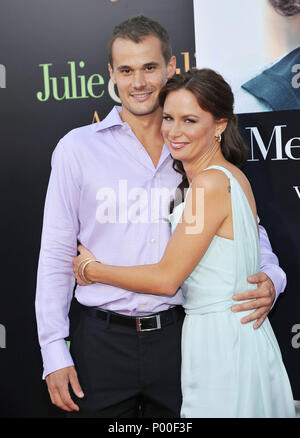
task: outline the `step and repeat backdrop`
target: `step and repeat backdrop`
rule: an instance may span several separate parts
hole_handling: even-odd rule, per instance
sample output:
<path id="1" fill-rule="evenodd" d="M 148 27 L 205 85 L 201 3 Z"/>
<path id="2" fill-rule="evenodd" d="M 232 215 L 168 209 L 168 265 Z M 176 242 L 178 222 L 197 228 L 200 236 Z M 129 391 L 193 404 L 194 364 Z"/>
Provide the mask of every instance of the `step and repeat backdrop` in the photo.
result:
<path id="1" fill-rule="evenodd" d="M 40 244 L 44 202 L 50 171 L 51 155 L 59 139 L 72 129 L 102 120 L 115 104 L 119 104 L 118 93 L 109 79 L 106 46 L 113 27 L 127 18 L 142 13 L 161 22 L 170 34 L 178 71 L 185 71 L 196 66 L 213 68 L 221 73 L 233 86 L 236 96 L 236 111 L 239 115 L 240 129 L 250 148 L 249 159 L 244 169 L 252 184 L 257 201 L 260 219 L 267 230 L 274 250 L 288 276 L 288 286 L 269 316 L 277 336 L 291 381 L 295 399 L 300 399 L 300 319 L 299 276 L 300 254 L 299 248 L 300 190 L 299 170 L 300 148 L 299 127 L 300 101 L 299 6 L 294 1 L 295 6 L 283 11 L 267 0 L 247 2 L 212 0 L 208 2 L 200 0 L 85 0 L 26 0 L 2 0 L 0 15 L 0 131 L 1 195 L 2 269 L 0 316 L 0 417 L 59 417 L 63 414 L 51 405 L 46 386 L 42 378 L 42 363 L 38 341 L 34 308 L 37 266 Z M 249 10 L 240 7 L 239 3 L 249 4 Z"/>
<path id="2" fill-rule="evenodd" d="M 117 94 L 109 79 L 106 47 L 113 27 L 130 17 L 142 13 L 161 22 L 171 36 L 174 55 L 176 55 L 178 71 L 184 71 L 195 66 L 195 51 L 193 5 L 192 0 L 165 0 L 161 1 L 135 0 L 26 0 L 1 0 L 0 20 L 0 141 L 2 194 L 1 199 L 1 227 L 3 247 L 0 316 L 0 417 L 29 416 L 39 417 L 60 416 L 62 412 L 51 406 L 46 386 L 42 379 L 42 363 L 38 341 L 34 307 L 37 263 L 39 254 L 44 202 L 50 171 L 51 155 L 59 139 L 74 128 L 102 120 L 119 101 Z"/>

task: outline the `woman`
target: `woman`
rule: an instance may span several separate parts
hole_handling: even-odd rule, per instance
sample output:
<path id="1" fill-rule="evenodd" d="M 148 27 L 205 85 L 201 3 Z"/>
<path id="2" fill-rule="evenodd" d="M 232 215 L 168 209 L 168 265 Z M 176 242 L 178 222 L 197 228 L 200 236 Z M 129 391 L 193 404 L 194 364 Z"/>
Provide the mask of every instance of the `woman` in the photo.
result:
<path id="1" fill-rule="evenodd" d="M 221 76 L 211 70 L 203 69 L 177 75 L 170 79 L 160 93 L 160 103 L 163 108 L 162 134 L 174 160 L 175 168 L 183 174 L 181 189 L 190 185 L 184 201 L 176 206 L 169 217 L 173 234 L 159 263 L 150 265 L 124 267 L 101 264 L 85 247 L 79 246 L 80 255 L 73 260 L 75 277 L 81 286 L 90 282 L 102 282 L 133 291 L 152 294 L 174 295 L 181 284 L 185 299 L 184 309 L 186 313 L 182 336 L 182 384 L 183 402 L 181 412 L 181 417 L 294 417 L 293 397 L 278 345 L 268 320 L 257 330 L 240 323 L 240 316 L 230 311 L 234 292 L 251 288 L 245 279 L 250 275 L 259 271 L 259 248 L 255 201 L 248 180 L 238 168 L 247 158 L 247 150 L 238 132 L 236 119 L 233 113 L 233 97 L 230 87 Z"/>

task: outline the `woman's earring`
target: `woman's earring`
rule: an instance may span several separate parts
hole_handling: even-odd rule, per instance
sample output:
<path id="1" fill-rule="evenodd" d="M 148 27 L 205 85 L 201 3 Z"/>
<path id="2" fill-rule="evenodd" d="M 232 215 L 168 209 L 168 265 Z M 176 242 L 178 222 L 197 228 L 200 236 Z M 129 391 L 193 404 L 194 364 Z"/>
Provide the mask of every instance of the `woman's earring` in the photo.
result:
<path id="1" fill-rule="evenodd" d="M 220 143 L 221 143 L 222 137 L 220 133 L 218 136 L 215 136 L 216 140 Z"/>

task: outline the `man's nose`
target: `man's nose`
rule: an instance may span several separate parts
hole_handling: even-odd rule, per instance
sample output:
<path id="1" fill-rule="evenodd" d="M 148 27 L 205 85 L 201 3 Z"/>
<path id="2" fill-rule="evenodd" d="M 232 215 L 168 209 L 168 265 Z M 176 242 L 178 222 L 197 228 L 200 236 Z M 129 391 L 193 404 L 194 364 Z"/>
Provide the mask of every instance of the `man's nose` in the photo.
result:
<path id="1" fill-rule="evenodd" d="M 146 82 L 145 77 L 143 72 L 135 72 L 133 79 L 133 87 L 137 89 L 140 89 L 145 87 L 146 86 Z"/>

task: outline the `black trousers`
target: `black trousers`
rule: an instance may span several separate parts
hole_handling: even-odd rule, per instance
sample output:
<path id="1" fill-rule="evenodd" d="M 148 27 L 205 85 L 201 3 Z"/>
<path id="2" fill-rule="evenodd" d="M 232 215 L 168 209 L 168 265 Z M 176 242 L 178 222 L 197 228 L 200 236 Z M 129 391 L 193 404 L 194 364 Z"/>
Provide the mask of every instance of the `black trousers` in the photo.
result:
<path id="1" fill-rule="evenodd" d="M 158 330 L 138 332 L 135 327 L 127 327 L 114 322 L 102 320 L 81 312 L 79 324 L 71 340 L 71 353 L 85 397 L 81 399 L 77 398 L 70 389 L 71 395 L 80 408 L 79 412 L 73 412 L 66 415 L 70 417 L 103 418 L 179 418 L 182 399 L 180 375 L 181 365 L 181 335 L 184 312 L 182 309 L 182 317 L 174 318 L 174 322 Z"/>

